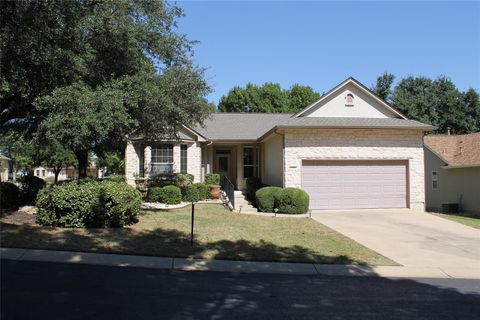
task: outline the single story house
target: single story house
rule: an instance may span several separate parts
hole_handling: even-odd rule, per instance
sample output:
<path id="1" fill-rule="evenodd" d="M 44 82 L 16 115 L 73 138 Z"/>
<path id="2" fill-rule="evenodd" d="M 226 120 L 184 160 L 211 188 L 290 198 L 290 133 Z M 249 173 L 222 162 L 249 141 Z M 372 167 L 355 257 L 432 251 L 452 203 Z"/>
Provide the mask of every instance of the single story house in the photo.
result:
<path id="1" fill-rule="evenodd" d="M 54 169 L 49 167 L 38 166 L 33 169 L 33 175 L 42 179 L 51 179 L 53 180 L 55 176 Z M 73 179 L 77 179 L 79 174 L 78 169 L 73 166 L 70 166 L 66 168 L 62 168 L 58 176 L 58 181 L 61 181 Z M 102 177 L 99 169 L 94 166 L 95 165 L 90 164 L 87 168 L 87 177 L 93 178 L 97 178 Z"/>
<path id="2" fill-rule="evenodd" d="M 480 214 L 480 132 L 462 135 L 435 135 L 425 136 L 424 140 L 425 148 L 425 170 L 426 192 L 426 210 L 433 211 L 439 212 L 443 211 L 442 204 L 458 204 L 459 210 L 466 213 Z"/>
<path id="3" fill-rule="evenodd" d="M 6 181 L 13 178 L 12 171 L 12 160 L 9 158 L 5 156 L 0 154 L 0 181 Z"/>
<path id="4" fill-rule="evenodd" d="M 425 198 L 423 137 L 425 131 L 434 130 L 432 126 L 408 119 L 355 79 L 348 78 L 325 94 L 319 99 L 295 114 L 214 113 L 205 121 L 204 125 L 193 128 L 184 127 L 178 134 L 179 139 L 160 141 L 146 141 L 140 138 L 129 140 L 126 149 L 126 180 L 134 186 L 136 177 L 148 177 L 151 173 L 173 171 L 193 174 L 197 182 L 202 181 L 205 174 L 212 172 L 226 176 L 239 191 L 245 189 L 246 177 L 260 177 L 262 182 L 273 186 L 302 188 L 310 194 L 310 209 L 393 208 L 409 208 L 424 209 Z"/>

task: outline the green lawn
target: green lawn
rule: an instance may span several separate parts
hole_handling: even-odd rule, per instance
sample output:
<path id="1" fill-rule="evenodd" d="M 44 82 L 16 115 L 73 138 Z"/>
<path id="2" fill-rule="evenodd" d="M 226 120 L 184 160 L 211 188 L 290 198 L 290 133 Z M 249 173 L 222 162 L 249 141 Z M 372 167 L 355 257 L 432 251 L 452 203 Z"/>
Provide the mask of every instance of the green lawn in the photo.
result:
<path id="1" fill-rule="evenodd" d="M 265 217 L 232 213 L 220 206 L 208 205 L 196 205 L 195 242 L 193 247 L 190 246 L 190 219 L 191 207 L 168 211 L 144 212 L 141 216 L 138 223 L 128 227 L 116 229 L 68 229 L 43 227 L 25 224 L 21 225 L 2 223 L 1 244 L 6 247 L 37 248 L 91 252 L 105 252 L 160 256 L 186 257 L 211 259 L 306 262 L 350 264 L 394 265 L 394 262 L 313 220 L 306 218 Z"/>
<path id="2" fill-rule="evenodd" d="M 472 216 L 456 214 L 451 214 L 433 213 L 434 215 L 448 219 L 453 221 L 458 222 L 471 227 L 475 228 L 480 229 L 480 216 Z"/>

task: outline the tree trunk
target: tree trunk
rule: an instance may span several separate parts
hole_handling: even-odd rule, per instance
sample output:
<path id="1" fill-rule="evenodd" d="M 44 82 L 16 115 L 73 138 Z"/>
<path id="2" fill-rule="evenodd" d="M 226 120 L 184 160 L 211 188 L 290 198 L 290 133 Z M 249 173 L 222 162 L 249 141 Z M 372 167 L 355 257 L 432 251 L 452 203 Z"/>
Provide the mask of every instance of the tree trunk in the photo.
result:
<path id="1" fill-rule="evenodd" d="M 54 182 L 56 183 L 58 182 L 58 178 L 60 171 L 61 173 L 62 167 L 53 167 L 54 171 Z"/>
<path id="2" fill-rule="evenodd" d="M 78 163 L 78 178 L 85 178 L 87 177 L 88 157 L 88 150 L 77 150 L 79 151 L 75 151 L 75 153 Z"/>

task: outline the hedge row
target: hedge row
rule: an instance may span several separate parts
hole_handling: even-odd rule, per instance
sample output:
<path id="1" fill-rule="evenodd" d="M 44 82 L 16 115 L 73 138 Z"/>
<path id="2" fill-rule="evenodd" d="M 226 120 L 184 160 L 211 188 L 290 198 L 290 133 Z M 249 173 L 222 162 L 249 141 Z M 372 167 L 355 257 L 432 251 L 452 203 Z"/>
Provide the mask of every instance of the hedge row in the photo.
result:
<path id="1" fill-rule="evenodd" d="M 304 191 L 297 188 L 287 188 L 283 189 L 278 187 L 266 187 L 259 189 L 256 193 L 256 203 L 259 210 L 263 212 L 273 212 L 276 208 L 279 213 L 294 214 L 298 214 L 307 213 L 309 206 L 309 195 Z"/>
<path id="2" fill-rule="evenodd" d="M 203 183 L 193 183 L 181 188 L 171 185 L 163 187 L 154 187 L 149 189 L 147 199 L 152 202 L 159 202 L 167 204 L 179 204 L 182 200 L 188 202 L 194 202 L 204 200 L 210 198 L 210 189 L 208 185 Z"/>
<path id="3" fill-rule="evenodd" d="M 70 227 L 118 227 L 129 224 L 135 223 L 141 207 L 141 194 L 134 188 L 123 182 L 105 181 L 100 181 L 84 179 L 59 183 L 52 185 L 41 190 L 37 197 L 37 209 L 36 219 L 37 223 L 47 226 Z"/>

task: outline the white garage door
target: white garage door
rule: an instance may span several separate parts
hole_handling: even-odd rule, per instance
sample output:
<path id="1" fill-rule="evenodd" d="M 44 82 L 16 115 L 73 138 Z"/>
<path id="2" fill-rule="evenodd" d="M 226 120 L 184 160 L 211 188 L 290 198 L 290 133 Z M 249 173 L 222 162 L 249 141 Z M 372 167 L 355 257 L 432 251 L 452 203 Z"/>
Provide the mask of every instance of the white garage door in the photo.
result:
<path id="1" fill-rule="evenodd" d="M 329 162 L 317 161 L 304 161 L 302 168 L 302 188 L 310 195 L 310 209 L 343 209 L 366 208 L 399 208 L 407 206 L 407 171 L 405 162 L 359 161 L 350 162 L 344 161 Z"/>

